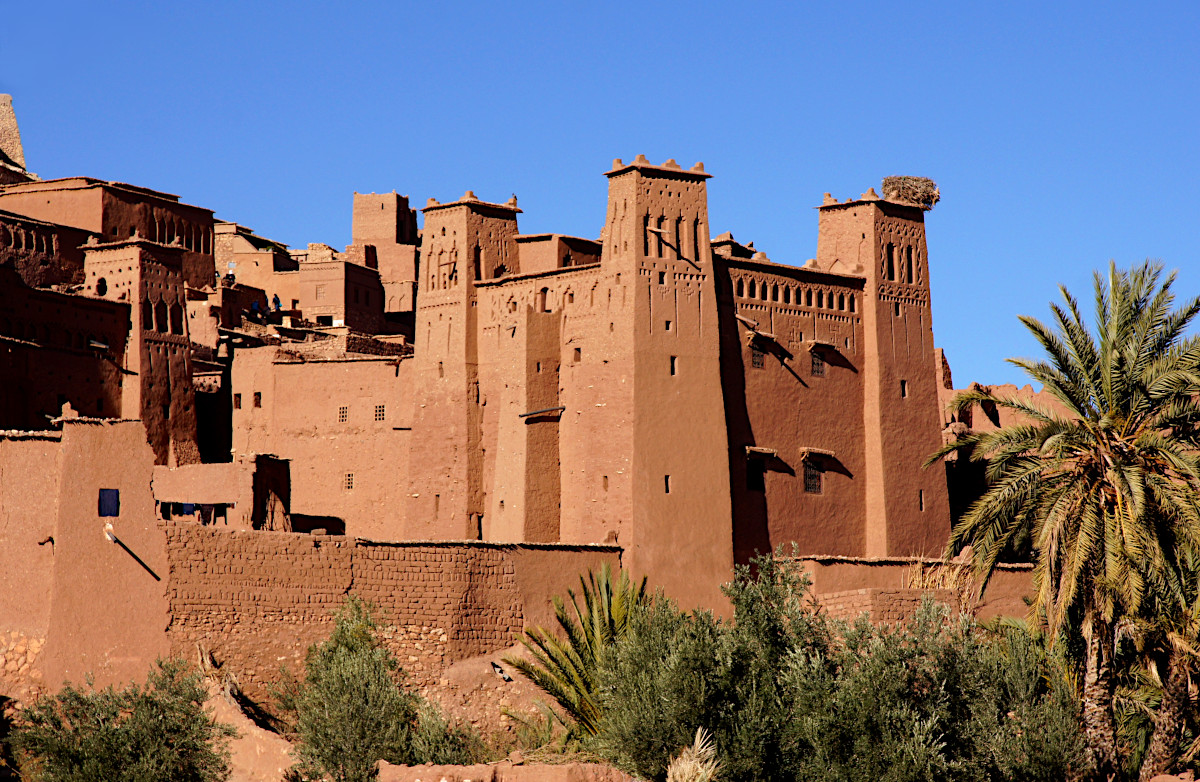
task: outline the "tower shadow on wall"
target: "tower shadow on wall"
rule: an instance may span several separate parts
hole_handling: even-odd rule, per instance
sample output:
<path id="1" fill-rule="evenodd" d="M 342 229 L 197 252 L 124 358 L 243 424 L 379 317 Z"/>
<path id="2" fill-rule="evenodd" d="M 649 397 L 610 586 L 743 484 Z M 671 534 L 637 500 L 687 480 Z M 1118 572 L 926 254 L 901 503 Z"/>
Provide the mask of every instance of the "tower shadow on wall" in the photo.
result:
<path id="1" fill-rule="evenodd" d="M 740 334 L 736 318 L 728 267 L 720 255 L 713 252 L 712 264 L 716 285 L 718 304 L 717 308 L 721 377 L 728 441 L 729 476 L 732 507 L 732 529 L 734 561 L 744 565 L 760 553 L 770 553 L 771 545 L 767 521 L 767 507 L 763 471 L 770 467 L 756 459 L 753 464 L 747 457 L 745 445 L 755 442 L 746 402 L 744 377 L 745 373 Z"/>

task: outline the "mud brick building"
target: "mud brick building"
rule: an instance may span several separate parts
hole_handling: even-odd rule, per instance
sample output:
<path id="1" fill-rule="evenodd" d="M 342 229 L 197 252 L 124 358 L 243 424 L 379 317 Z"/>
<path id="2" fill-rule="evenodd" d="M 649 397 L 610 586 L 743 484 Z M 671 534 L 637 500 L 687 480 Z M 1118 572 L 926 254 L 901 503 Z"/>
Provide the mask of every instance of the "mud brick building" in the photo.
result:
<path id="1" fill-rule="evenodd" d="M 157 190 L 81 177 L 44 181 L 27 171 L 10 100 L 0 102 L 0 570 L 29 599 L 0 601 L 0 684 L 17 693 L 95 672 L 101 683 L 130 677 L 166 650 L 191 655 L 198 645 L 232 662 L 255 687 L 327 629 L 330 609 L 357 591 L 384 607 L 392 645 L 431 683 L 448 663 L 505 646 L 524 623 L 549 620 L 549 600 L 601 562 L 618 563 L 688 606 L 728 609 L 719 587 L 756 553 L 794 545 L 833 610 L 899 616 L 919 600 L 905 579 L 912 565 L 941 553 L 951 525 L 949 470 L 920 465 L 962 421 L 943 420 L 949 369 L 933 342 L 924 204 L 874 193 L 818 204 L 816 259 L 776 259 L 711 228 L 705 166 L 613 160 L 597 238 L 520 233 L 518 201 L 488 202 L 473 194 L 415 209 L 398 193 L 353 195 L 353 242 L 342 251 L 318 242 L 296 251 Z M 1020 572 L 1004 588 L 1020 592 Z"/>

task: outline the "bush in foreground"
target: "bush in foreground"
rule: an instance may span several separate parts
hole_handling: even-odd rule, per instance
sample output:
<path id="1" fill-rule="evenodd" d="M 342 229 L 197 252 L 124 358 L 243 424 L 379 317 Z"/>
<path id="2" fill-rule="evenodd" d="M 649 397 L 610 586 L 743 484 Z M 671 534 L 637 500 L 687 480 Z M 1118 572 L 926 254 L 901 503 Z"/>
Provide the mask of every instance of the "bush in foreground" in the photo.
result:
<path id="1" fill-rule="evenodd" d="M 483 742 L 475 732 L 450 725 L 436 708 L 402 685 L 403 673 L 392 654 L 379 642 L 372 606 L 352 596 L 336 616 L 334 631 L 327 641 L 311 646 L 307 654 L 305 680 L 286 697 L 282 710 L 294 712 L 299 776 L 309 779 L 329 778 L 337 782 L 358 782 L 375 778 L 378 760 L 396 764 L 441 763 L 471 763 L 483 754 Z"/>
<path id="2" fill-rule="evenodd" d="M 181 660 L 159 661 L 143 687 L 135 684 L 120 690 L 110 687 L 97 691 L 89 684 L 84 690 L 68 685 L 58 695 L 40 700 L 36 705 L 20 712 L 11 741 L 20 760 L 22 773 L 26 778 L 57 782 L 221 782 L 229 777 L 228 739 L 236 735 L 232 727 L 216 722 L 204 709 L 206 693 L 198 673 L 188 671 Z"/>

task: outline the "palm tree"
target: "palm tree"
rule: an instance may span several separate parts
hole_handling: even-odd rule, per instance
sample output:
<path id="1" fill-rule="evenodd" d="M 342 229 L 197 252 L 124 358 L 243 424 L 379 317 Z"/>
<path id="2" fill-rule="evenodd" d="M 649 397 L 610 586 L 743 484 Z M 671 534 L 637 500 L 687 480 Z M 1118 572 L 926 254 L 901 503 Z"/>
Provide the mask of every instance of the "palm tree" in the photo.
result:
<path id="1" fill-rule="evenodd" d="M 1163 277 L 1161 264 L 1147 262 L 1125 272 L 1111 264 L 1107 276 L 1095 273 L 1095 332 L 1090 330 L 1074 297 L 1060 285 L 1066 308 L 1052 304 L 1053 326 L 1021 316 L 1047 355 L 1041 360 L 1010 359 L 1066 408 L 1063 415 L 1021 399 L 998 397 L 982 389 L 959 394 L 950 405 L 959 412 L 980 403 L 1010 410 L 1024 420 L 991 432 L 971 434 L 939 451 L 929 462 L 962 447 L 975 461 L 986 461 L 988 488 L 954 526 L 946 555 L 951 556 L 972 545 L 976 570 L 985 585 L 1004 550 L 1020 535 L 1030 536 L 1035 558 L 1033 615 L 1044 617 L 1052 638 L 1076 620 L 1084 641 L 1082 704 L 1084 725 L 1097 775 L 1112 778 L 1119 768 L 1113 708 L 1115 625 L 1123 617 L 1137 614 L 1149 592 L 1180 605 L 1185 603 L 1180 551 L 1200 551 L 1200 462 L 1197 457 L 1199 409 L 1194 397 L 1200 390 L 1200 339 L 1185 336 L 1186 328 L 1200 310 L 1200 297 L 1172 310 L 1174 273 Z"/>
<path id="2" fill-rule="evenodd" d="M 616 578 L 606 562 L 598 575 L 589 571 L 587 578 L 580 577 L 583 604 L 581 608 L 574 591 L 568 590 L 572 612 L 560 597 L 554 597 L 556 619 L 562 632 L 562 638 L 542 627 L 526 628 L 522 641 L 532 659 L 510 657 L 505 660 L 556 701 L 565 715 L 564 725 L 571 731 L 581 731 L 587 735 L 595 735 L 598 731 L 601 712 L 598 696 L 598 671 L 605 651 L 626 635 L 633 610 L 647 602 L 645 577 L 636 588 L 623 569 Z"/>

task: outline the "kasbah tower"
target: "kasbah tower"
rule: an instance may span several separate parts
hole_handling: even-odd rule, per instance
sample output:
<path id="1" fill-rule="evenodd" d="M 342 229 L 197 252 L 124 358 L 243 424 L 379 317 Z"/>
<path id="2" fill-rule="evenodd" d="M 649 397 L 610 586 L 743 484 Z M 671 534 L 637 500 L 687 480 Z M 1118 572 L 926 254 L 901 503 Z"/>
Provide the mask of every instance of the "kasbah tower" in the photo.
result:
<path id="1" fill-rule="evenodd" d="M 794 542 L 800 553 L 880 558 L 939 554 L 950 528 L 945 471 L 919 467 L 942 442 L 923 210 L 916 204 L 881 199 L 872 190 L 857 199 L 820 205 L 818 257 L 801 268 L 777 264 L 725 234 L 710 242 L 705 168 L 651 164 L 640 156 L 628 165 L 617 159 L 609 172 L 606 220 L 598 243 L 578 238 L 565 254 L 549 246 L 572 238 L 518 233 L 516 198 L 504 204 L 482 202 L 470 192 L 457 202 L 426 205 L 416 307 L 412 388 L 414 399 L 402 538 L 621 545 L 626 566 L 689 605 L 719 606 L 734 563 Z"/>

